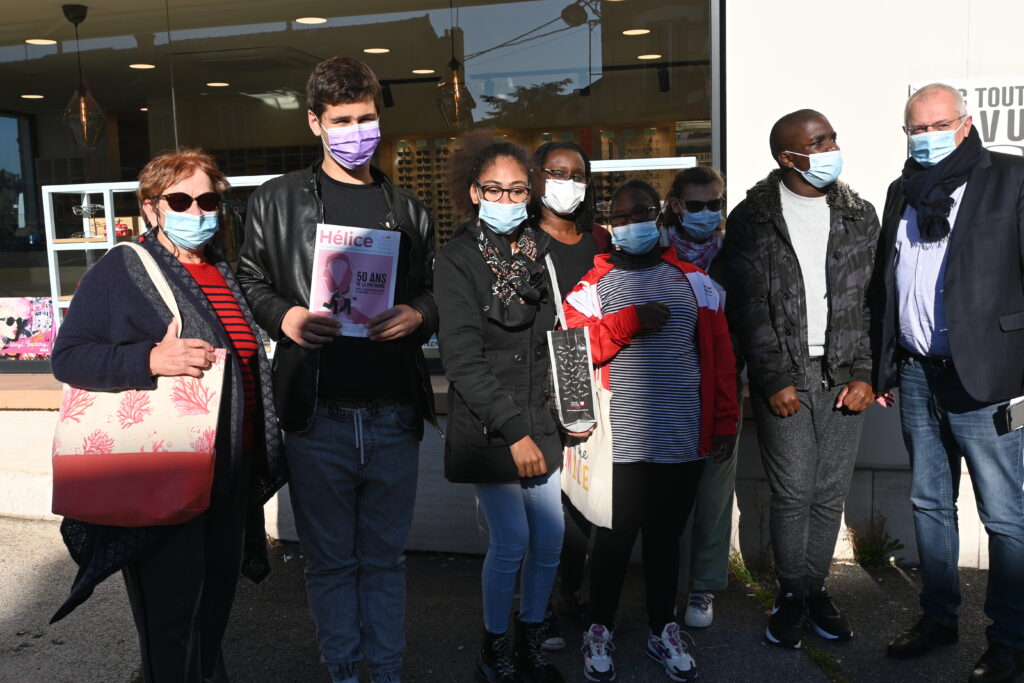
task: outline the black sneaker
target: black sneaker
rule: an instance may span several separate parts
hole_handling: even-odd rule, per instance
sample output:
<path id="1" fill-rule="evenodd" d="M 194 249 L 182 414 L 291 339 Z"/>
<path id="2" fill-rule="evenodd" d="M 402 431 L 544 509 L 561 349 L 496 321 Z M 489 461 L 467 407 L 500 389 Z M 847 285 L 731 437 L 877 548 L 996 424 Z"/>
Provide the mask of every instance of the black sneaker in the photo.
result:
<path id="1" fill-rule="evenodd" d="M 1013 681 L 1024 669 L 1024 651 L 1018 650 L 1006 644 L 998 642 L 992 642 L 976 664 L 968 679 L 968 683 L 996 683 Z"/>
<path id="2" fill-rule="evenodd" d="M 543 623 L 545 630 L 543 642 L 541 646 L 544 650 L 551 651 L 560 651 L 564 649 L 565 645 L 565 640 L 561 630 L 558 618 L 555 614 L 550 604 L 549 606 Z"/>
<path id="3" fill-rule="evenodd" d="M 784 592 L 780 591 L 776 598 L 775 605 L 772 610 L 768 625 L 765 631 L 765 636 L 769 643 L 791 649 L 797 649 L 801 647 L 801 634 L 806 610 L 803 592 Z"/>
<path id="4" fill-rule="evenodd" d="M 853 636 L 852 630 L 848 622 L 838 609 L 823 585 L 816 593 L 808 596 L 808 621 L 818 635 L 826 639 L 836 641 L 847 641 Z"/>

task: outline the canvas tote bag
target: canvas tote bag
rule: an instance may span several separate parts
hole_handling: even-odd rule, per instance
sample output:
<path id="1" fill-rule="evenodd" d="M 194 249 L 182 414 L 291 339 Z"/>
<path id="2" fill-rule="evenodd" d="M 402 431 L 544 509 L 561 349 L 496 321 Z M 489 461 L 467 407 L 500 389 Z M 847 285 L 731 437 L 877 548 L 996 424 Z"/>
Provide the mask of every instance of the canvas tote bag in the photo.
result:
<path id="1" fill-rule="evenodd" d="M 218 415 L 223 391 L 226 349 L 215 349 L 216 362 L 199 377 L 158 377 L 156 389 L 112 392 L 82 390 L 65 384 L 53 445 L 53 483 L 52 510 L 55 514 L 90 523 L 130 527 L 177 524 L 193 518 L 208 508 L 213 478 Z M 182 334 L 182 319 L 169 285 L 152 256 L 143 247 L 131 242 L 117 245 L 134 249 L 178 325 L 178 335 Z"/>
<path id="2" fill-rule="evenodd" d="M 565 448 L 561 476 L 561 488 L 573 504 L 592 524 L 612 529 L 613 455 L 610 410 L 612 392 L 604 387 L 601 377 L 601 371 L 590 371 L 591 358 L 590 354 L 589 329 L 583 340 L 587 350 L 585 357 L 592 386 L 574 391 L 583 398 L 581 412 L 597 419 L 593 430 L 584 440 L 568 436 L 569 442 Z M 553 340 L 553 333 L 549 332 L 549 348 L 551 353 L 552 372 L 557 373 L 559 360 Z M 554 293 L 560 292 L 550 255 L 547 255 L 546 262 Z M 559 322 L 563 331 L 567 329 L 562 304 L 560 300 L 556 307 Z M 561 404 L 564 397 L 558 396 L 560 419 L 568 412 Z"/>

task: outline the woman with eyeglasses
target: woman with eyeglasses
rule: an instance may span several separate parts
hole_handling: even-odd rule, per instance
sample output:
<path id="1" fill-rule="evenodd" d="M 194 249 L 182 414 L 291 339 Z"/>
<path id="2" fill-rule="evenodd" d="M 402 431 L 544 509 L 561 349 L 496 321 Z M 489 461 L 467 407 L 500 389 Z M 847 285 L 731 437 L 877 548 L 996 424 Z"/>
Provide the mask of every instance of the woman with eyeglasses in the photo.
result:
<path id="1" fill-rule="evenodd" d="M 539 227 L 551 237 L 549 249 L 555 269 L 560 299 L 564 298 L 580 279 L 594 266 L 594 256 L 608 251 L 611 237 L 604 228 L 594 222 L 595 210 L 594 188 L 592 183 L 590 158 L 584 149 L 574 142 L 545 142 L 534 152 L 534 162 L 541 172 L 544 183 L 539 202 L 535 201 Z M 584 579 L 591 525 L 563 494 L 562 501 L 565 517 L 565 534 L 559 567 L 559 586 L 557 603 L 549 606 L 545 620 L 547 630 L 544 647 L 549 650 L 562 650 L 565 643 L 556 614 L 573 619 L 582 619 L 586 612 L 579 596 Z"/>
<path id="2" fill-rule="evenodd" d="M 714 591 L 727 589 L 733 499 L 735 484 L 737 446 L 721 460 L 714 458 L 707 462 L 701 477 L 694 508 L 681 542 L 681 577 L 688 601 L 684 617 L 685 626 L 704 629 L 712 624 Z M 678 258 L 709 272 L 719 290 L 724 292 L 720 285 L 721 278 L 716 258 L 720 251 L 725 231 L 724 200 L 725 180 L 716 169 L 705 166 L 698 166 L 678 172 L 666 197 L 662 225 L 667 231 Z M 742 382 L 737 371 L 737 402 L 742 398 Z M 737 435 L 742 423 L 737 420 Z"/>
<path id="3" fill-rule="evenodd" d="M 209 508 L 191 520 L 177 525 L 130 528 L 94 525 L 66 518 L 61 527 L 66 545 L 80 568 L 69 598 L 54 617 L 60 619 L 89 597 L 96 585 L 118 570 L 122 571 L 140 641 L 143 675 L 147 683 L 227 680 L 221 649 L 240 571 L 258 581 L 268 572 L 262 505 L 283 483 L 283 461 L 269 381 L 269 366 L 252 317 L 232 271 L 213 242 L 218 233 L 220 200 L 229 185 L 210 155 L 192 148 L 156 156 L 140 173 L 137 194 L 149 231 L 137 240 L 165 275 L 183 320 L 180 331 L 134 251 L 122 247 L 109 252 L 83 277 L 55 341 L 52 356 L 53 375 L 72 386 L 96 391 L 153 390 L 157 377 L 199 376 L 213 364 L 215 348 L 228 349 L 224 389 L 215 443 L 216 458 Z"/>
<path id="4" fill-rule="evenodd" d="M 731 453 L 735 439 L 737 414 L 734 359 L 724 315 L 723 301 L 707 273 L 677 257 L 674 248 L 660 248 L 660 232 L 656 222 L 660 209 L 659 195 L 649 184 L 634 179 L 615 190 L 611 204 L 612 253 L 596 258 L 595 266 L 565 299 L 568 326 L 590 328 L 593 360 L 604 386 L 612 392 L 610 408 L 613 472 L 612 528 L 596 528 L 590 566 L 590 625 L 583 639 L 584 673 L 589 681 L 612 681 L 616 675 L 610 652 L 615 616 L 631 552 L 638 533 L 642 532 L 643 567 L 650 634 L 645 653 L 663 666 L 670 680 L 687 681 L 697 677 L 697 667 L 674 616 L 679 564 L 679 542 L 707 457 Z"/>
<path id="5" fill-rule="evenodd" d="M 482 572 L 484 636 L 475 674 L 476 681 L 510 683 L 514 681 L 559 682 L 564 680 L 543 650 L 545 611 L 556 575 L 563 532 L 559 470 L 562 458 L 561 442 L 550 403 L 546 332 L 555 326 L 554 293 L 543 262 L 551 239 L 531 223 L 527 209 L 538 178 L 527 152 L 517 145 L 471 136 L 450 159 L 450 181 L 457 208 L 468 216 L 436 259 L 434 282 L 440 320 L 438 336 L 441 358 L 449 381 L 445 473 L 451 482 L 472 484 L 489 527 L 489 546 Z M 510 642 L 509 623 L 519 570 L 522 576 L 514 645 Z"/>

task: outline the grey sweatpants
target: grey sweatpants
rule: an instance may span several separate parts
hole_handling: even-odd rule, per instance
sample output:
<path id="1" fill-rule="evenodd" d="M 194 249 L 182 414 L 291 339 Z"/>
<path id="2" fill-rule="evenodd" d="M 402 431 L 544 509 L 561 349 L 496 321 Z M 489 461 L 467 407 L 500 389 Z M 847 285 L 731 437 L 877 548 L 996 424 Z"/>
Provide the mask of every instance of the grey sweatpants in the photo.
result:
<path id="1" fill-rule="evenodd" d="M 808 376 L 811 389 L 798 392 L 800 410 L 792 416 L 781 418 L 772 413 L 766 398 L 757 391 L 750 392 L 763 463 L 771 490 L 769 529 L 778 579 L 824 578 L 828 576 L 842 516 L 844 502 L 850 485 L 863 422 L 863 414 L 834 409 L 836 400 L 843 387 L 822 388 L 822 372 L 819 363 L 812 361 Z"/>

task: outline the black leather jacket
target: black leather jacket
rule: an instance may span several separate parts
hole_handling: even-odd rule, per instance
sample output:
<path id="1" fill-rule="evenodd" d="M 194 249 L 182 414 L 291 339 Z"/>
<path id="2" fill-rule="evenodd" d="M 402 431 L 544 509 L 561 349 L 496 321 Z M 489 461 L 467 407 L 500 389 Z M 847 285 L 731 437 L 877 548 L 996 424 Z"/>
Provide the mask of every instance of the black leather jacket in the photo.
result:
<path id="1" fill-rule="evenodd" d="M 319 352 L 304 350 L 281 332 L 281 324 L 287 311 L 294 306 L 308 307 L 316 225 L 325 219 L 319 184 L 320 161 L 308 168 L 284 175 L 264 183 L 250 196 L 237 276 L 257 323 L 278 343 L 273 361 L 274 400 L 281 428 L 288 432 L 309 429 L 316 406 L 319 363 Z M 380 183 L 388 201 L 389 211 L 380 228 L 402 230 L 411 238 L 408 271 L 398 275 L 395 302 L 410 305 L 422 314 L 424 322 L 417 331 L 404 339 L 404 360 L 420 374 L 420 390 L 414 400 L 422 416 L 436 426 L 430 377 L 421 347 L 437 329 L 437 308 L 433 297 L 434 223 L 426 207 L 404 190 L 393 185 L 388 177 L 375 168 L 371 168 L 374 180 Z"/>

